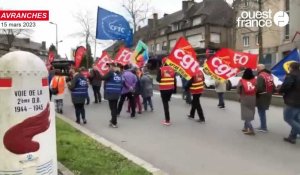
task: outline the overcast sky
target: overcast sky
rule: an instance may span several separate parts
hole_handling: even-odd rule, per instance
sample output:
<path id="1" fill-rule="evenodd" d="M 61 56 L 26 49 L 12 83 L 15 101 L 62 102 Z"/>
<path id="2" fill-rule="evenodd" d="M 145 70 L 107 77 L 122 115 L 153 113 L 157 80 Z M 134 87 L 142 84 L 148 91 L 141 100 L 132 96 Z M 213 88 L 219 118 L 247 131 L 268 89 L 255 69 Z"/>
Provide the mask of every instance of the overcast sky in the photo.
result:
<path id="1" fill-rule="evenodd" d="M 84 39 L 76 37 L 72 34 L 76 33 L 80 31 L 80 26 L 76 21 L 74 17 L 75 14 L 81 11 L 83 12 L 88 11 L 95 20 L 94 27 L 96 27 L 97 6 L 104 8 L 122 15 L 128 18 L 128 14 L 126 12 L 122 7 L 122 0 L 0 0 L 0 8 L 4 9 L 25 10 L 50 10 L 50 21 L 57 23 L 58 29 L 58 41 L 62 40 L 64 41 L 58 44 L 59 54 L 63 56 L 63 58 L 66 54 L 70 58 L 71 48 L 75 48 L 80 45 L 84 44 Z M 55 46 L 56 38 L 55 29 L 55 25 L 52 25 L 47 22 L 38 22 L 38 27 L 36 27 L 33 34 L 31 39 L 38 42 L 45 41 L 47 42 L 47 48 L 53 43 Z M 182 0 L 150 0 L 150 5 L 152 6 L 152 10 L 151 14 L 154 12 L 159 13 L 159 18 L 165 13 L 172 13 L 177 11 L 181 9 Z M 96 54 L 97 57 L 101 55 L 102 48 L 110 44 L 112 42 L 107 42 L 97 41 L 97 45 Z M 95 43 L 91 43 L 92 53 L 94 54 Z M 194 0 L 198 2 L 202 0 Z"/>

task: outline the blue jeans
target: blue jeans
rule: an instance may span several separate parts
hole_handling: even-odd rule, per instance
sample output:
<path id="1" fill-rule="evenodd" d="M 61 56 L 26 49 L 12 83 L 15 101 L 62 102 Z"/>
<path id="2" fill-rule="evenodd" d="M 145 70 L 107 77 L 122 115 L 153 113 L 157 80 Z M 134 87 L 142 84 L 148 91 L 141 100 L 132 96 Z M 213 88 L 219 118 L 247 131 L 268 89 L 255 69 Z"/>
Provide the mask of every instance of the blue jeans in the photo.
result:
<path id="1" fill-rule="evenodd" d="M 291 131 L 289 137 L 291 139 L 295 139 L 297 138 L 297 134 L 300 134 L 300 108 L 290 107 L 292 106 L 286 106 L 284 109 L 284 119 L 291 127 Z"/>
<path id="2" fill-rule="evenodd" d="M 224 101 L 224 93 L 216 93 L 218 94 L 219 102 L 218 106 L 223 107 L 225 106 Z"/>
<path id="3" fill-rule="evenodd" d="M 144 110 L 147 111 L 147 107 L 149 103 L 151 110 L 153 110 L 153 106 L 151 97 L 147 97 L 143 98 L 143 100 Z"/>
<path id="4" fill-rule="evenodd" d="M 261 124 L 260 129 L 267 130 L 266 115 L 266 110 L 261 108 L 257 108 L 258 110 L 258 112 Z"/>

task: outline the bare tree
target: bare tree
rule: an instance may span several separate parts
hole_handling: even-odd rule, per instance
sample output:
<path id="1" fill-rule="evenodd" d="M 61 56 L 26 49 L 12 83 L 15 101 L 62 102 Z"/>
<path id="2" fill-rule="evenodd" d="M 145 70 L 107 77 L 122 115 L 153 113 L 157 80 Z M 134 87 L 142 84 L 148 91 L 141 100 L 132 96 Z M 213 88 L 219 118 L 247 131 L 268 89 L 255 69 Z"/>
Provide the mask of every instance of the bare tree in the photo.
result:
<path id="1" fill-rule="evenodd" d="M 123 6 L 130 15 L 132 19 L 132 22 L 134 34 L 137 30 L 139 25 L 147 19 L 147 15 L 149 11 L 150 7 L 150 1 L 148 0 L 143 1 L 137 0 L 123 0 Z"/>
<path id="2" fill-rule="evenodd" d="M 74 17 L 78 23 L 81 27 L 81 31 L 76 33 L 72 34 L 73 36 L 77 36 L 84 39 L 86 48 L 87 50 L 86 55 L 84 58 L 87 60 L 83 61 L 87 64 L 86 65 L 87 68 L 91 66 L 92 64 L 93 59 L 91 54 L 91 50 L 90 43 L 91 42 L 95 41 L 95 34 L 94 36 L 95 30 L 94 32 L 95 24 L 95 20 L 91 17 L 89 12 L 87 11 L 83 12 L 78 12 Z"/>
<path id="3" fill-rule="evenodd" d="M 30 36 L 32 32 L 32 30 L 28 29 L 1 29 L 1 34 L 3 34 L 5 38 L 5 39 L 7 42 L 7 50 L 9 50 L 12 46 L 13 48 L 13 42 L 14 42 L 16 37 L 22 35 L 27 37 L 31 37 Z"/>

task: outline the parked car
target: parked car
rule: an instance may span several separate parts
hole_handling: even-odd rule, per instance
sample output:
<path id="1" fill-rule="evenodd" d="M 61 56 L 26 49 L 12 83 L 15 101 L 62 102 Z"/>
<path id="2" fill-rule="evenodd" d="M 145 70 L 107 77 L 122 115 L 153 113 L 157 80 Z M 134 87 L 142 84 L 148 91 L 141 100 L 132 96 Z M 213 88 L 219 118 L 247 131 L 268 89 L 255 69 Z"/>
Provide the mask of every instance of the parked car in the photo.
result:
<path id="1" fill-rule="evenodd" d="M 243 71 L 239 73 L 235 76 L 228 79 L 228 88 L 226 89 L 230 89 L 228 90 L 236 88 L 244 72 Z M 279 78 L 272 74 L 274 82 L 275 87 L 277 87 L 281 85 L 282 85 L 283 82 L 279 80 Z M 253 71 L 254 75 L 258 76 L 257 75 L 257 71 Z"/>
<path id="2" fill-rule="evenodd" d="M 200 67 L 200 69 L 203 73 L 204 74 L 205 82 L 204 81 L 205 85 L 205 88 L 214 88 L 215 86 L 215 80 L 210 76 L 204 73 L 206 72 L 203 71 L 203 67 Z"/>

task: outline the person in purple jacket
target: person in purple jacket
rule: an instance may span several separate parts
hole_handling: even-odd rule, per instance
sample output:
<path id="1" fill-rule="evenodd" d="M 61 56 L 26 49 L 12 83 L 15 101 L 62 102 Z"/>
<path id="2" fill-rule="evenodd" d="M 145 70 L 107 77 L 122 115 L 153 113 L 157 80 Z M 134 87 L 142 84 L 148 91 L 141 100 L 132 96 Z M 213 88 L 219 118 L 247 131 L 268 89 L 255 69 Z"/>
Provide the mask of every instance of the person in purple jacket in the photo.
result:
<path id="1" fill-rule="evenodd" d="M 131 108 L 131 116 L 132 118 L 135 117 L 135 108 L 134 93 L 137 81 L 137 79 L 136 75 L 131 72 L 128 65 L 124 66 L 124 71 L 122 75 L 123 80 L 124 82 L 122 90 L 120 99 L 118 105 L 118 116 L 119 116 L 122 110 L 123 104 L 126 98 L 126 96 L 129 100 L 129 101 Z"/>

